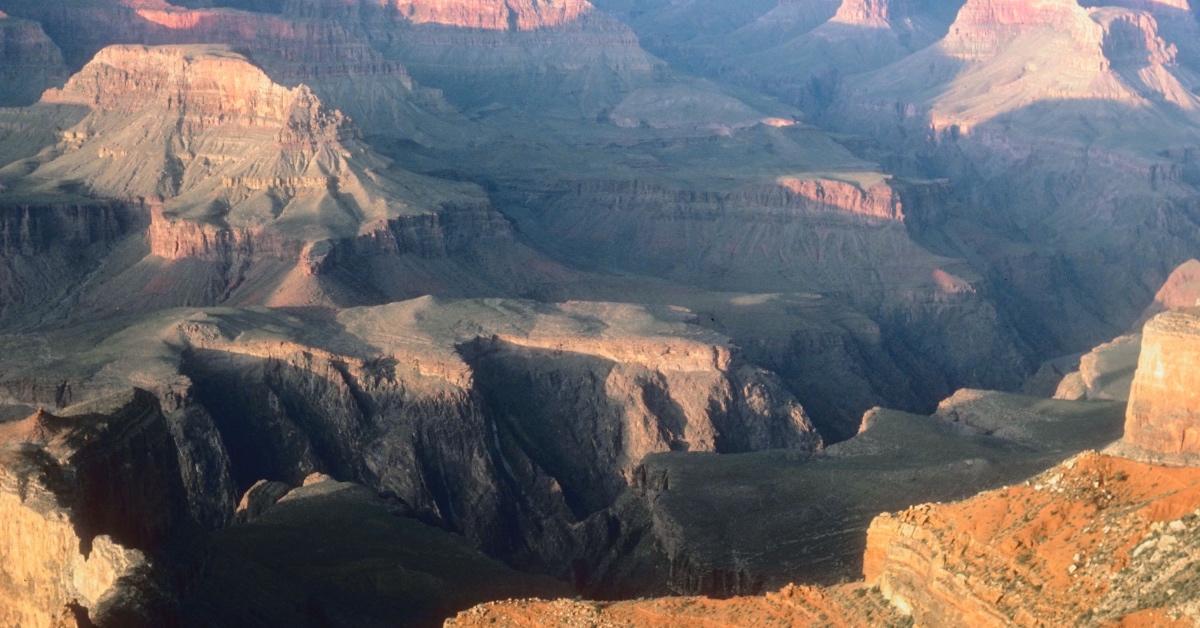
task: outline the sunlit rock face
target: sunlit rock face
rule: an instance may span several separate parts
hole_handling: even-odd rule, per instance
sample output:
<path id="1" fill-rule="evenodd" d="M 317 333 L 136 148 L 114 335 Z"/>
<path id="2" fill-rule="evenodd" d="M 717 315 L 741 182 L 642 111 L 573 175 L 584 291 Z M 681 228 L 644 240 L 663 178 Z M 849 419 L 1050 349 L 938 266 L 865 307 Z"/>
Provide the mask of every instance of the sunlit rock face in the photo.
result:
<path id="1" fill-rule="evenodd" d="M 1196 109 L 1196 100 L 1185 87 L 1187 79 L 1174 73 L 1177 46 L 1160 35 L 1160 20 L 1148 12 L 1116 7 L 1085 8 L 1074 0 L 1058 0 L 1034 3 L 1015 0 L 969 0 L 960 10 L 945 36 L 933 46 L 900 61 L 886 73 L 869 74 L 846 86 L 847 101 L 838 107 L 870 107 L 878 96 L 906 98 L 932 88 L 932 98 L 904 103 L 928 115 L 928 123 L 935 132 L 953 128 L 964 134 L 995 118 L 1041 103 L 1077 100 L 1095 100 L 1144 107 L 1147 99 L 1164 100 L 1187 110 Z"/>
<path id="2" fill-rule="evenodd" d="M 120 289 L 100 288 L 83 297 L 92 314 L 130 307 L 120 300 L 131 291 L 145 295 L 140 306 L 146 310 L 185 303 L 251 302 L 272 304 L 360 303 L 427 293 L 434 284 L 467 292 L 493 282 L 483 277 L 495 272 L 500 286 L 523 277 L 499 269 L 538 258 L 513 240 L 511 226 L 491 208 L 484 192 L 476 186 L 418 175 L 399 168 L 364 144 L 358 127 L 305 86 L 281 86 L 242 55 L 222 46 L 112 46 L 101 51 L 60 89 L 48 90 L 37 107 L 9 113 L 14 121 L 37 123 L 45 111 L 68 109 L 84 115 L 60 131 L 57 142 L 31 160 L 11 184 L 23 200 L 3 212 L 3 253 L 13 278 L 11 310 L 41 308 L 37 294 L 21 287 L 41 277 L 57 290 L 70 290 L 69 260 L 53 238 L 70 236 L 92 255 L 142 234 L 149 249 L 137 263 L 123 262 L 104 278 Z M 79 213 L 66 208 L 50 211 L 63 184 L 107 200 L 86 203 L 94 209 Z M 468 248 L 491 260 L 465 279 L 442 260 L 461 255 Z M 430 267 L 419 273 L 392 273 L 371 265 L 405 264 L 405 258 Z M 364 294 L 361 282 L 371 275 L 384 282 Z M 339 274 L 360 285 L 354 290 L 340 288 Z"/>
<path id="3" fill-rule="evenodd" d="M 960 10 L 943 43 L 943 48 L 956 56 L 966 59 L 980 59 L 996 54 L 1001 45 L 1020 35 L 1041 29 L 1055 29 L 1075 40 L 1086 42 L 1097 37 L 1100 31 L 1088 17 L 1087 11 L 1075 0 L 1050 0 L 1034 2 L 1027 0 L 968 0 Z"/>
<path id="4" fill-rule="evenodd" d="M 161 549 L 168 536 L 187 529 L 177 453 L 159 405 L 150 394 L 140 390 L 64 411 L 60 417 L 41 411 L 23 420 L 0 424 L 0 565 L 0 618 L 6 625 L 39 627 L 89 625 L 88 621 L 121 616 L 142 626 L 159 618 L 140 613 L 155 608 L 153 573 L 146 554 Z"/>
<path id="5" fill-rule="evenodd" d="M 876 586 L 895 608 L 922 625 L 1013 625 L 1143 622 L 1147 625 L 1192 625 L 1196 620 L 1197 589 L 1189 583 L 1200 555 L 1196 534 L 1200 521 L 1200 469 L 1157 466 L 1088 452 L 1075 457 L 1023 483 L 950 504 L 927 504 L 875 519 L 870 526 L 864 568 L 867 584 Z"/>
<path id="6" fill-rule="evenodd" d="M 5 4 L 13 13 L 39 22 L 61 45 L 69 63 L 76 68 L 89 62 L 98 51 L 113 44 L 167 45 L 172 44 L 225 44 L 247 53 L 278 83 L 292 88 L 304 83 L 331 106 L 345 112 L 376 134 L 400 136 L 419 142 L 429 140 L 429 134 L 444 131 L 443 113 L 453 119 L 439 93 L 416 85 L 402 63 L 384 57 L 353 24 L 331 19 L 280 14 L 282 4 L 187 2 L 192 8 L 164 2 L 129 2 L 106 0 L 80 7 L 71 2 L 11 0 Z M 249 11 L 207 6 L 214 4 L 242 7 Z"/>
<path id="7" fill-rule="evenodd" d="M 533 30 L 561 26 L 577 20 L 594 10 L 588 0 L 554 0 L 547 2 L 540 0 L 519 0 L 515 2 L 488 0 L 375 0 L 389 6 L 413 23 L 422 24 L 430 23 L 465 28 L 474 28 L 490 30 Z"/>
<path id="8" fill-rule="evenodd" d="M 1200 306 L 1200 261 L 1192 259 L 1178 266 L 1170 275 L 1155 296 L 1154 301 L 1147 309 L 1145 316 L 1148 317 L 1165 310 L 1174 310 L 1190 308 Z"/>
<path id="9" fill-rule="evenodd" d="M 1181 310 L 1158 315 L 1145 325 L 1140 357 L 1130 396 L 1124 443 L 1152 454 L 1190 458 L 1200 455 L 1200 318 L 1195 310 Z"/>

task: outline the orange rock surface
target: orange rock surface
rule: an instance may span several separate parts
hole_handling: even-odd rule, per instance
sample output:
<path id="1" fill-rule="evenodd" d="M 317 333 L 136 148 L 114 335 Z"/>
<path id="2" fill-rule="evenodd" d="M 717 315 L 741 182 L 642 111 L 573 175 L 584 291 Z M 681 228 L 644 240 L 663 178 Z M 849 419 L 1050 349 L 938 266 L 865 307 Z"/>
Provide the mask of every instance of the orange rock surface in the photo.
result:
<path id="1" fill-rule="evenodd" d="M 1154 302 L 1150 307 L 1147 313 L 1151 314 L 1166 310 L 1181 309 L 1200 306 L 1200 260 L 1190 259 L 1175 269 L 1155 296 Z"/>
<path id="2" fill-rule="evenodd" d="M 903 618 L 886 604 L 878 592 L 859 585 L 826 588 L 791 586 L 764 596 L 717 600 L 706 598 L 672 598 L 610 603 L 535 600 L 498 602 L 482 605 L 464 612 L 446 622 L 447 628 L 469 628 L 477 626 L 529 627 L 542 626 L 592 626 L 615 627 L 693 626 L 698 627 L 741 626 L 790 626 L 817 625 L 837 628 L 870 625 L 883 626 L 902 624 Z"/>
<path id="3" fill-rule="evenodd" d="M 931 626 L 1076 625 L 1089 621 L 1118 622 L 1122 625 L 1164 625 L 1161 620 L 1175 621 L 1195 608 L 1184 599 L 1200 592 L 1185 585 L 1196 559 L 1195 534 L 1200 518 L 1200 468 L 1170 468 L 1087 452 L 1021 485 L 988 492 L 959 503 L 918 506 L 898 514 L 881 516 L 870 525 L 864 571 L 868 584 L 877 586 L 896 608 L 911 615 L 918 624 Z"/>
<path id="4" fill-rule="evenodd" d="M 1130 395 L 1124 440 L 1125 445 L 1156 455 L 1192 457 L 1200 454 L 1200 317 L 1195 310 L 1180 310 L 1160 314 L 1144 326 L 1142 348 Z"/>

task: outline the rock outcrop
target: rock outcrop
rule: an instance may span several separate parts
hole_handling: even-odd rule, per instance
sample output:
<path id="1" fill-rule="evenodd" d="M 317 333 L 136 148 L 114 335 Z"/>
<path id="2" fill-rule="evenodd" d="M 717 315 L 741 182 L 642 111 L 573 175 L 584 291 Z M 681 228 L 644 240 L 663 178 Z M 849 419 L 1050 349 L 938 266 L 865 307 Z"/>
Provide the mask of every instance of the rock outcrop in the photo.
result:
<path id="1" fill-rule="evenodd" d="M 1128 400 L 1132 386 L 1142 342 L 1142 334 L 1129 334 L 1100 345 L 1079 358 L 1078 370 L 1068 373 L 1059 383 L 1054 393 L 1055 399 L 1105 399 Z"/>
<path id="2" fill-rule="evenodd" d="M 42 410 L 23 420 L 0 423 L 0 601 L 0 621 L 19 627 L 79 627 L 244 624 L 270 617 L 273 623 L 304 623 L 315 613 L 339 623 L 429 625 L 470 605 L 498 597 L 566 594 L 567 588 L 558 581 L 516 572 L 474 550 L 460 537 L 408 517 L 403 506 L 361 486 L 337 482 L 322 474 L 311 474 L 299 488 L 276 482 L 258 482 L 248 493 L 236 526 L 205 533 L 188 522 L 180 456 L 173 443 L 169 418 L 151 393 L 139 390 L 64 409 L 54 416 Z M 347 577 L 344 565 L 355 563 L 354 577 Z M 364 588 L 363 576 L 375 583 Z"/>
<path id="3" fill-rule="evenodd" d="M 840 628 L 859 626 L 900 626 L 905 618 L 887 604 L 876 591 L 860 586 L 849 585 L 827 590 L 814 587 L 790 586 L 764 596 L 726 599 L 696 598 L 672 598 L 605 603 L 559 600 L 513 600 L 484 604 L 460 613 L 446 622 L 447 628 L 472 628 L 490 626 L 580 625 L 613 627 L 698 625 L 747 626 L 776 624 L 783 625 L 822 625 Z"/>
<path id="4" fill-rule="evenodd" d="M 894 607 L 922 625 L 1008 625 L 1117 624 L 1123 620 L 1158 625 L 1188 625 L 1197 621 L 1194 570 L 1198 558 L 1195 530 L 1200 523 L 1200 472 L 1193 468 L 1165 468 L 1092 453 L 1084 453 L 1026 482 L 951 504 L 929 504 L 877 518 L 870 526 L 864 569 L 867 584 L 877 586 Z"/>
<path id="5" fill-rule="evenodd" d="M 417 24 L 436 24 L 461 28 L 489 30 L 516 30 L 525 31 L 552 28 L 568 25 L 595 10 L 587 0 L 565 0 L 561 2 L 541 2 L 537 0 L 498 1 L 492 0 L 458 0 L 434 2 L 427 0 L 388 0 L 388 4 L 408 21 Z"/>
<path id="6" fill-rule="evenodd" d="M 1147 309 L 1143 316 L 1147 320 L 1158 312 L 1191 308 L 1200 306 L 1200 260 L 1190 259 L 1177 267 L 1169 276 L 1155 296 L 1154 301 Z"/>
<path id="7" fill-rule="evenodd" d="M 58 406 L 63 398 L 86 399 L 134 381 L 162 398 L 186 471 L 183 491 L 194 519 L 216 526 L 234 518 L 234 499 L 250 488 L 241 517 L 253 519 L 274 494 L 254 485 L 263 478 L 297 485 L 315 471 L 358 482 L 398 499 L 407 513 L 461 533 L 475 546 L 519 565 L 570 578 L 574 558 L 585 561 L 606 548 L 615 532 L 603 532 L 604 511 L 623 493 L 646 453 L 669 451 L 739 452 L 781 448 L 810 453 L 822 444 L 803 409 L 774 376 L 746 362 L 723 337 L 690 324 L 686 313 L 616 304 L 568 303 L 556 307 L 504 300 L 444 301 L 427 298 L 392 305 L 343 311 L 332 321 L 315 314 L 301 318 L 260 309 L 164 313 L 94 343 L 67 333 L 46 342 L 76 356 L 65 362 L 30 346 L 12 348 L 41 366 L 0 367 L 3 397 L 15 403 Z"/>
<path id="8" fill-rule="evenodd" d="M 1200 318 L 1194 310 L 1181 310 L 1158 315 L 1145 325 L 1141 351 L 1130 395 L 1124 444 L 1154 456 L 1195 460 L 1200 454 L 1200 365 Z"/>
<path id="9" fill-rule="evenodd" d="M 39 106 L 14 113 L 14 119 L 41 120 L 48 109 L 75 108 L 88 113 L 62 132 L 56 145 L 0 175 L 7 188 L 0 196 L 5 209 L 3 257 L 10 260 L 13 298 L 5 302 L 14 319 L 45 317 L 47 304 L 59 308 L 53 315 L 71 317 L 87 307 L 90 316 L 128 309 L 127 295 L 138 294 L 142 311 L 183 304 L 262 303 L 274 305 L 363 304 L 433 292 L 516 292 L 518 283 L 537 283 L 562 271 L 514 241 L 511 226 L 491 208 L 483 191 L 472 185 L 418 175 L 401 169 L 363 144 L 357 127 L 304 86 L 289 88 L 277 83 L 242 56 L 220 46 L 117 46 L 104 49 L 62 88 L 48 91 Z M 65 187 L 108 200 L 109 212 L 101 202 L 79 202 L 88 212 L 71 221 L 45 210 L 30 218 L 29 207 L 62 205 Z M 24 286 L 46 278 L 51 289 L 41 302 Z M 37 251 L 35 241 L 70 243 L 71 251 Z M 137 232 L 143 230 L 146 251 L 135 257 Z M 90 273 L 53 272 L 91 265 Z M 124 254 L 105 259 L 104 254 L 119 245 Z"/>
<path id="10" fill-rule="evenodd" d="M 280 14 L 282 3 L 243 3 L 248 11 L 204 7 L 190 8 L 165 2 L 125 2 L 121 0 L 102 0 L 82 6 L 70 1 L 31 2 L 23 0 L 7 0 L 4 4 L 13 13 L 43 23 L 63 50 L 73 69 L 83 65 L 102 49 L 115 44 L 165 45 L 182 44 L 224 44 L 245 52 L 277 82 L 292 88 L 304 83 L 329 105 L 347 113 L 371 133 L 429 143 L 432 135 L 443 137 L 459 121 L 437 92 L 415 84 L 405 67 L 396 60 L 387 58 L 348 23 Z"/>
<path id="11" fill-rule="evenodd" d="M 1054 397 L 1060 399 L 1109 399 L 1128 400 L 1130 394 L 1143 340 L 1142 327 L 1157 313 L 1194 308 L 1200 301 L 1200 262 L 1190 260 L 1178 266 L 1170 275 L 1156 294 L 1153 302 L 1145 310 L 1134 331 L 1102 344 L 1081 356 L 1078 361 L 1078 370 L 1066 374 L 1058 384 Z"/>
<path id="12" fill-rule="evenodd" d="M 924 501 L 963 499 L 983 490 L 1019 480 L 1057 464 L 1064 456 L 1089 448 L 1103 447 L 1120 438 L 1123 404 L 1111 402 L 1059 402 L 992 392 L 964 391 L 944 403 L 935 416 L 926 417 L 879 409 L 867 413 L 861 435 L 829 447 L 819 456 L 799 456 L 792 452 L 764 452 L 714 457 L 679 453 L 654 454 L 644 460 L 629 499 L 618 504 L 613 513 L 638 544 L 610 560 L 585 591 L 603 598 L 646 595 L 750 595 L 772 590 L 803 577 L 805 584 L 832 584 L 858 575 L 865 546 L 864 530 L 876 515 Z"/>
<path id="13" fill-rule="evenodd" d="M 154 614 L 165 604 L 154 581 L 150 556 L 186 527 L 177 454 L 159 405 L 149 393 L 139 391 L 64 410 L 57 416 L 41 411 L 24 420 L 0 424 L 0 529 L 0 621 L 15 626 L 107 625 L 113 617 L 148 625 L 163 618 Z"/>

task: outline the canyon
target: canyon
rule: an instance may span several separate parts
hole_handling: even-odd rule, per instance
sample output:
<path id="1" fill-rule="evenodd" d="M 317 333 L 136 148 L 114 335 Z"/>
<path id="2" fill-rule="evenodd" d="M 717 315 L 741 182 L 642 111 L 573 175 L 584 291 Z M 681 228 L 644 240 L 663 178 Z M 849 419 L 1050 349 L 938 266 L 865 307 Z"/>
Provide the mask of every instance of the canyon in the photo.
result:
<path id="1" fill-rule="evenodd" d="M 461 612 L 447 626 L 510 625 L 669 625 L 682 620 L 727 625 L 750 625 L 762 622 L 837 625 L 1147 625 L 1193 626 L 1197 620 L 1195 527 L 1200 523 L 1200 468 L 1177 465 L 1194 459 L 1172 458 L 1172 465 L 1128 458 L 1129 451 L 1179 454 L 1179 441 L 1155 438 L 1161 430 L 1145 426 L 1148 417 L 1159 425 L 1172 421 L 1177 434 L 1195 428 L 1195 417 L 1179 413 L 1151 414 L 1153 408 L 1130 404 L 1128 426 L 1106 451 L 1087 450 L 1046 466 L 1042 473 L 1014 475 L 1024 479 L 957 501 L 923 503 L 895 513 L 881 513 L 868 523 L 858 565 L 861 581 L 819 587 L 789 584 L 765 596 L 685 597 L 616 602 L 513 600 L 489 603 Z M 1047 434 L 1081 433 L 1059 417 L 1029 421 L 1010 400 L 991 394 L 965 391 L 946 401 L 934 420 L 982 430 L 990 436 L 1047 444 Z M 1161 314 L 1147 326 L 1143 355 L 1135 381 L 1164 381 L 1158 394 L 1187 396 L 1193 389 L 1187 382 L 1159 377 L 1166 365 L 1187 369 L 1188 346 L 1160 349 L 1159 333 L 1179 333 L 1194 343 L 1200 313 L 1180 311 Z M 862 435 L 828 450 L 832 456 L 838 447 L 879 455 L 880 444 L 869 437 L 885 416 L 877 413 Z M 910 428 L 891 443 L 921 447 Z M 1080 409 L 1093 402 L 1057 402 Z M 675 490 L 675 482 L 662 481 L 661 491 Z M 1135 396 L 1147 394 L 1135 382 Z M 944 442 L 930 451 L 946 450 Z M 872 481 L 887 477 L 875 472 Z M 933 486 L 927 477 L 921 487 Z"/>
<path id="2" fill-rule="evenodd" d="M 1197 622 L 1194 548 L 1199 279 L 1200 25 L 1188 0 L 445 0 L 0 0 L 0 522 L 0 624 L 40 626 L 435 625 L 730 625 L 1187 624 Z"/>

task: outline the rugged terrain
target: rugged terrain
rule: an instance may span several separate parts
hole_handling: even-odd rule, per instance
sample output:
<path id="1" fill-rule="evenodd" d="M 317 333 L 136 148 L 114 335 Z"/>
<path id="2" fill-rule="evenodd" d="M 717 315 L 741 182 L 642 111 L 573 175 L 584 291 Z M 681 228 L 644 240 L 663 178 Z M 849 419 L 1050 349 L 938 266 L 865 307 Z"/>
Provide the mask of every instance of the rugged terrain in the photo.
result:
<path id="1" fill-rule="evenodd" d="M 1191 551 L 1179 535 L 1180 555 L 1144 549 L 1146 535 L 1191 533 L 1191 467 L 1196 462 L 1195 309 L 1199 295 L 1200 26 L 1188 0 L 447 0 L 0 0 L 0 431 L 1 455 L 0 622 L 22 625 L 358 625 L 433 624 L 473 604 L 509 597 L 712 595 L 642 602 L 494 603 L 460 616 L 458 623 L 745 623 L 1160 622 L 1189 617 Z M 1046 535 L 1047 556 L 1022 558 L 1031 539 Z M 1135 579 L 1177 590 L 1164 600 Z M 1111 528 L 1099 541 L 1088 516 Z"/>
<path id="2" fill-rule="evenodd" d="M 872 519 L 860 553 L 863 582 L 819 588 L 786 586 L 779 593 L 719 601 L 707 598 L 682 598 L 611 603 L 513 601 L 486 604 L 460 614 L 447 625 L 637 625 L 688 620 L 727 625 L 753 625 L 768 622 L 839 625 L 1193 625 L 1198 621 L 1196 525 L 1200 525 L 1200 469 L 1133 460 L 1119 455 L 1085 451 L 1022 480 L 960 501 L 926 503 Z M 1032 421 L 1005 398 L 965 391 L 944 403 L 937 419 L 1017 442 L 1048 443 L 1048 434 L 1078 434 L 1080 429 L 1061 418 L 1046 416 Z M 1135 380 L 1161 382 L 1153 391 L 1135 384 L 1135 395 L 1165 399 L 1192 393 L 1193 385 L 1175 378 L 1160 378 L 1162 369 L 1188 370 L 1187 344 L 1162 351 L 1158 335 L 1170 331 L 1194 341 L 1200 334 L 1184 323 L 1199 320 L 1194 312 L 1162 313 L 1148 325 L 1145 350 Z M 1179 454 L 1173 442 L 1169 451 L 1147 436 L 1146 415 L 1153 409 L 1131 402 L 1128 427 L 1112 451 L 1143 451 L 1159 445 L 1159 453 Z M 829 450 L 828 455 L 842 457 L 886 452 L 871 435 L 882 416 L 875 416 L 864 434 Z M 1170 413 L 1151 420 L 1173 420 L 1176 432 L 1195 426 L 1194 417 Z M 891 444 L 923 449 L 924 442 L 895 438 Z M 844 492 L 851 474 L 839 473 L 836 481 Z M 706 495 L 702 498 L 736 503 L 737 497 Z M 946 469 L 944 474 L 961 483 L 962 473 Z M 662 482 L 663 494 L 675 489 L 676 482 Z M 813 508 L 828 507 L 829 498 L 815 500 Z M 881 494 L 897 493 L 884 479 Z M 1090 402 L 1051 402 L 1068 408 Z M 758 511 L 755 520 L 772 521 L 771 515 Z M 926 490 L 934 484 L 924 477 L 919 485 Z M 946 451 L 945 440 L 929 451 Z"/>
<path id="3" fill-rule="evenodd" d="M 311 473 L 322 472 L 364 484 L 394 503 L 396 511 L 459 533 L 473 545 L 517 565 L 570 580 L 576 570 L 590 571 L 622 534 L 605 510 L 619 497 L 645 453 L 676 450 L 728 453 L 782 447 L 802 454 L 820 448 L 821 441 L 804 411 L 773 375 L 744 362 L 723 337 L 690 324 L 687 312 L 655 311 L 619 304 L 571 303 L 555 306 L 504 300 L 450 301 L 427 298 L 385 306 L 345 310 L 333 318 L 265 310 L 172 310 L 137 321 L 107 322 L 50 334 L 6 337 L 12 361 L 0 368 L 6 415 L 15 416 L 36 407 L 61 408 L 138 385 L 163 408 L 159 426 L 169 431 L 178 462 L 173 496 L 187 505 L 187 518 L 198 528 L 213 530 L 234 521 L 237 499 L 261 479 L 298 485 Z"/>
<path id="4" fill-rule="evenodd" d="M 454 626 L 598 625 L 603 626 L 676 625 L 680 620 L 741 627 L 776 622 L 788 625 L 878 626 L 921 624 L 934 626 L 1087 625 L 1191 626 L 1197 621 L 1195 569 L 1197 558 L 1196 527 L 1200 522 L 1200 484 L 1197 469 L 1159 467 L 1087 451 L 1025 482 L 954 503 L 923 505 L 873 520 L 868 535 L 863 582 L 823 588 L 789 586 L 765 596 L 719 600 L 708 598 L 674 598 L 608 603 L 529 600 L 490 603 L 465 611 L 446 624 Z"/>
<path id="5" fill-rule="evenodd" d="M 103 50 L 60 89 L 48 90 L 34 108 L 10 113 L 17 122 L 57 116 L 65 108 L 84 115 L 43 150 L 0 171 L 5 268 L 11 275 L 2 312 L 12 324 L 28 324 L 48 317 L 69 319 L 182 305 L 242 303 L 288 306 L 376 303 L 433 292 L 517 291 L 567 274 L 514 240 L 510 226 L 477 187 L 406 172 L 362 142 L 358 129 L 340 111 L 328 107 L 307 87 L 286 88 L 225 46 L 180 47 L 111 47 Z M 60 233 L 75 241 L 64 251 Z"/>
<path id="6" fill-rule="evenodd" d="M 63 35 L 66 57 L 83 66 L 74 79 L 29 110 L 9 111 L 11 157 L 32 158 L 6 170 L 15 212 L 41 205 L 79 207 L 95 197 L 121 201 L 101 231 L 66 225 L 89 234 L 69 256 L 44 255 L 12 262 L 14 303 L 5 308 L 12 323 L 24 326 L 70 316 L 71 310 L 128 308 L 107 295 L 139 294 L 150 309 L 185 304 L 362 305 L 427 294 L 658 301 L 666 287 L 684 307 L 744 295 L 760 311 L 768 301 L 809 301 L 818 293 L 854 330 L 835 329 L 831 338 L 797 338 L 791 325 L 759 326 L 743 337 L 740 313 L 711 322 L 783 370 L 787 387 L 811 405 L 815 422 L 831 441 L 853 435 L 863 412 L 878 403 L 924 412 L 959 386 L 1014 388 L 1031 368 L 1033 353 L 995 304 L 979 273 L 959 258 L 938 255 L 912 239 L 907 193 L 937 194 L 934 184 L 894 180 L 779 103 L 675 72 L 643 51 L 627 27 L 584 3 L 549 15 L 528 10 L 513 29 L 465 19 L 467 8 L 429 10 L 320 2 L 198 7 L 96 0 L 82 9 L 14 1 L 1 6 Z M 217 86 L 221 98 L 251 99 L 236 106 L 254 110 L 260 92 L 304 94 L 312 111 L 286 144 L 231 117 L 203 127 L 188 123 L 175 131 L 159 108 L 177 96 L 152 76 L 199 77 L 215 68 L 260 85 Z M 87 90 L 114 92 L 129 79 L 149 97 L 93 108 Z M 799 371 L 810 364 L 846 372 L 856 390 L 846 395 Z M 517 103 L 479 87 L 530 83 Z M 807 328 L 830 324 L 790 305 L 783 314 Z M 213 113 L 207 96 L 185 92 L 190 111 Z M 106 68 L 125 64 L 146 75 L 122 79 Z M 108 128 L 130 123 L 129 104 L 154 125 Z M 66 37 L 91 22 L 106 24 L 84 38 Z M 122 43 L 191 45 L 172 48 L 103 47 Z M 571 42 L 569 55 L 542 41 L 555 37 Z M 74 127 L 68 136 L 45 137 L 50 126 Z M 588 84 L 554 87 L 547 74 Z M 83 269 L 91 271 L 88 286 L 68 285 Z M 54 287 L 45 293 L 18 289 L 36 281 Z M 151 245 L 149 259 L 139 259 L 139 236 Z M 590 79 L 562 65 L 607 73 Z M 595 45 L 581 45 L 578 31 L 596 34 Z M 171 55 L 190 55 L 199 61 L 180 64 Z M 492 3 L 500 16 L 520 10 Z M 34 158 L 36 144 L 57 149 Z M 156 159 L 132 164 L 144 150 Z M 570 61 L 582 53 L 604 61 Z M 271 150 L 239 150 L 248 143 Z"/>

